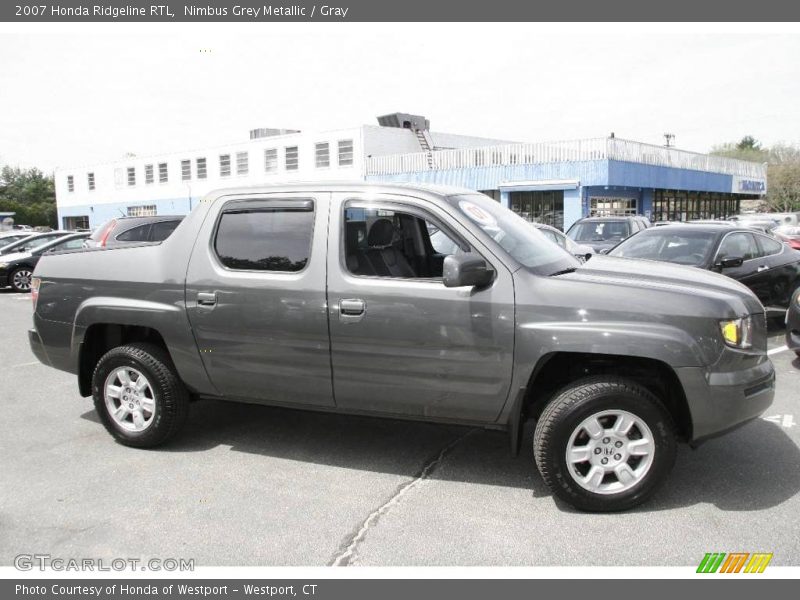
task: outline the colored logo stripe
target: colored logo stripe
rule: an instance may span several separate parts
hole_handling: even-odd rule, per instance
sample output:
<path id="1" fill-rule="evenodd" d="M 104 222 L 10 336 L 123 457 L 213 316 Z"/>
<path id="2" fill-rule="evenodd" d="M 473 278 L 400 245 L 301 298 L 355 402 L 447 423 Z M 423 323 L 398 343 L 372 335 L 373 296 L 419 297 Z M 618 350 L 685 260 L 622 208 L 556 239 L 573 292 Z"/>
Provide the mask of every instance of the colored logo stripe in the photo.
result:
<path id="1" fill-rule="evenodd" d="M 773 557 L 773 553 L 755 553 L 751 555 L 750 553 L 706 553 L 696 571 L 698 573 L 739 573 L 743 571 L 745 573 L 763 573 Z"/>

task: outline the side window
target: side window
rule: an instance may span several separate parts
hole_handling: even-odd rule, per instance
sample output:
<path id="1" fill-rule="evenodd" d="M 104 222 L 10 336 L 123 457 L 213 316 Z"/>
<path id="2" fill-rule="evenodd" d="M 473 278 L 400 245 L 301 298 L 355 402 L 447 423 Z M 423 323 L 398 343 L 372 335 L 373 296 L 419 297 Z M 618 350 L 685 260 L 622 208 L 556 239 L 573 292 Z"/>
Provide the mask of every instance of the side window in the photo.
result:
<path id="1" fill-rule="evenodd" d="M 728 235 L 724 239 L 719 249 L 717 258 L 720 259 L 734 257 L 740 257 L 744 260 L 749 260 L 758 257 L 758 249 L 752 234 L 743 232 L 736 232 Z"/>
<path id="2" fill-rule="evenodd" d="M 314 210 L 286 208 L 266 209 L 223 211 L 218 226 L 214 247 L 221 263 L 230 269 L 287 272 L 297 272 L 303 270 L 309 261 L 313 228 Z"/>
<path id="3" fill-rule="evenodd" d="M 116 240 L 126 242 L 141 242 L 148 241 L 148 238 L 151 225 L 146 223 L 145 225 L 137 226 L 123 232 L 116 237 Z"/>
<path id="4" fill-rule="evenodd" d="M 762 250 L 761 256 L 768 256 L 780 253 L 783 249 L 783 245 L 780 241 L 764 236 L 758 235 L 758 240 Z"/>
<path id="5" fill-rule="evenodd" d="M 441 278 L 444 258 L 448 255 L 460 252 L 461 248 L 451 235 L 436 224 L 410 212 L 376 208 L 346 207 L 344 213 L 344 257 L 347 270 L 354 275 L 399 278 Z"/>
<path id="6" fill-rule="evenodd" d="M 150 241 L 157 242 L 163 241 L 169 237 L 181 221 L 174 220 L 172 221 L 164 221 L 153 223 L 150 232 Z"/>
<path id="7" fill-rule="evenodd" d="M 49 249 L 48 252 L 57 252 L 66 250 L 81 249 L 85 238 L 76 238 L 74 239 L 68 240 L 60 243 Z"/>

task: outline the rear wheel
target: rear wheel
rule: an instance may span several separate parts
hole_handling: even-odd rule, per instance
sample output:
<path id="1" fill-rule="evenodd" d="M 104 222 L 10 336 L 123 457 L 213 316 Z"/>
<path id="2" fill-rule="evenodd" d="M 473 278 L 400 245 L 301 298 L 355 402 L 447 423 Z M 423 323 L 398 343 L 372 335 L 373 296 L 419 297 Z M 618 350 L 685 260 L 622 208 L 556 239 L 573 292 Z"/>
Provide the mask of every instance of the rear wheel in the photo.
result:
<path id="1" fill-rule="evenodd" d="M 16 269 L 10 274 L 9 279 L 10 285 L 16 292 L 27 293 L 31 292 L 32 273 L 33 271 L 30 267 L 24 266 Z"/>
<path id="2" fill-rule="evenodd" d="M 582 510 L 593 511 L 608 511 L 625 510 L 646 501 L 657 489 L 673 466 L 676 454 L 676 438 L 672 419 L 660 401 L 645 388 L 624 379 L 603 377 L 577 381 L 559 393 L 544 410 L 537 424 L 534 437 L 534 456 L 540 472 L 548 485 L 559 498 Z"/>
<path id="3" fill-rule="evenodd" d="M 135 343 L 111 349 L 98 362 L 93 375 L 92 386 L 95 408 L 105 427 L 114 438 L 126 445 L 144 448 L 155 447 L 169 440 L 179 432 L 188 416 L 189 394 L 181 381 L 167 353 L 161 347 L 144 343 Z"/>

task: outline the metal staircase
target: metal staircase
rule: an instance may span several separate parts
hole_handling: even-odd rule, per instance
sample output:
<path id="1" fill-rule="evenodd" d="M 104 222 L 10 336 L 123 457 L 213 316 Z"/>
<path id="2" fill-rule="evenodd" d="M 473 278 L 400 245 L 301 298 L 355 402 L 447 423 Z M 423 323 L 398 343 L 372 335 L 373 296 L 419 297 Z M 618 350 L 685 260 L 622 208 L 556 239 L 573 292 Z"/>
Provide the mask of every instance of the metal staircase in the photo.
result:
<path id="1" fill-rule="evenodd" d="M 432 139 L 428 130 L 426 129 L 415 128 L 414 131 L 422 151 L 426 153 L 427 163 L 430 169 L 434 169 L 434 163 L 432 151 L 434 150 Z"/>

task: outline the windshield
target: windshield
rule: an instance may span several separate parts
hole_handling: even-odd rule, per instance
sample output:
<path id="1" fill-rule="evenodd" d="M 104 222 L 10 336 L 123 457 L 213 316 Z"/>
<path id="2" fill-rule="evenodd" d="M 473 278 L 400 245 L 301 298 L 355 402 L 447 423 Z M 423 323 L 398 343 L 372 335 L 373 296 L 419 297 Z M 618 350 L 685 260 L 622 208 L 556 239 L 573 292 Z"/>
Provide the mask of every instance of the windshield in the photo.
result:
<path id="1" fill-rule="evenodd" d="M 627 221 L 585 221 L 577 224 L 569 230 L 567 235 L 574 240 L 578 242 L 617 242 L 630 236 L 630 229 Z"/>
<path id="2" fill-rule="evenodd" d="M 706 262 L 707 258 L 711 251 L 715 237 L 713 233 L 702 231 L 687 231 L 683 229 L 677 231 L 671 227 L 647 230 L 638 234 L 623 242 L 609 252 L 609 256 L 664 261 L 691 266 L 699 266 Z"/>
<path id="3" fill-rule="evenodd" d="M 518 262 L 538 274 L 549 275 L 580 266 L 580 262 L 565 250 L 548 239 L 527 221 L 487 196 L 479 194 L 449 196 L 449 201 L 464 215 L 483 231 L 489 238 Z"/>

